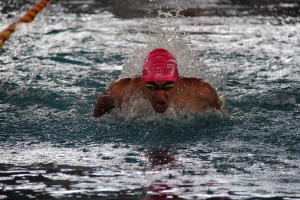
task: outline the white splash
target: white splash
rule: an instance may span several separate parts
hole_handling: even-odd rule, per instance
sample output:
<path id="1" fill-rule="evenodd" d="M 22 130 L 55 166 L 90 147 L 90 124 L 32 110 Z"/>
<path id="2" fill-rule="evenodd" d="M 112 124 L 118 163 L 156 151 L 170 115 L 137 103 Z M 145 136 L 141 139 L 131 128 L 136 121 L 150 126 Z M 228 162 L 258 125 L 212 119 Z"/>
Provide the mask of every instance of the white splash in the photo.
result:
<path id="1" fill-rule="evenodd" d="M 141 73 L 143 64 L 145 58 L 153 49 L 158 48 L 164 48 L 171 52 L 176 58 L 180 75 L 186 77 L 195 77 L 200 78 L 211 84 L 215 87 L 221 86 L 220 85 L 222 78 L 220 74 L 214 72 L 204 63 L 205 55 L 201 59 L 197 56 L 196 52 L 192 52 L 191 49 L 192 44 L 189 40 L 189 35 L 178 29 L 180 28 L 176 25 L 175 21 L 183 17 L 179 15 L 179 9 L 174 17 L 171 13 L 166 13 L 159 11 L 157 18 L 146 19 L 142 22 L 136 28 L 139 32 L 143 32 L 142 36 L 145 43 L 141 45 L 134 48 L 133 56 L 128 59 L 124 62 L 121 77 L 131 77 L 137 74 Z"/>

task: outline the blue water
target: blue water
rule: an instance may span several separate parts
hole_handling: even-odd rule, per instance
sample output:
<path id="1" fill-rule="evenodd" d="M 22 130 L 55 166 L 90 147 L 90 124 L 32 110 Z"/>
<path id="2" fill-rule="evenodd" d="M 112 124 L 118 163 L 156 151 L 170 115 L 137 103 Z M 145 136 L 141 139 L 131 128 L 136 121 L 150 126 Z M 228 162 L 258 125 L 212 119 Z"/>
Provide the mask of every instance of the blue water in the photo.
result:
<path id="1" fill-rule="evenodd" d="M 170 19 L 154 13 L 154 18 L 144 18 L 145 14 L 137 13 L 133 4 L 123 10 L 116 3 L 110 6 L 96 7 L 89 1 L 52 2 L 31 24 L 21 25 L 0 51 L 0 199 L 76 199 L 168 199 L 206 199 L 210 198 L 249 199 L 265 198 L 300 199 L 300 32 L 299 16 L 295 15 L 246 14 L 243 6 L 203 4 L 206 10 L 203 15 Z M 172 113 L 164 115 L 153 115 L 148 118 L 129 117 L 116 112 L 99 119 L 92 118 L 93 108 L 97 98 L 112 80 L 138 73 L 143 54 L 156 45 L 167 47 L 177 55 L 180 65 L 180 73 L 189 76 L 194 75 L 211 83 L 225 102 L 221 113 L 190 114 L 188 118 Z M 30 7 L 32 3 L 8 12 L 0 20 L 1 30 L 20 16 Z M 238 14 L 216 14 L 216 7 Z M 179 0 L 178 5 L 186 5 Z"/>

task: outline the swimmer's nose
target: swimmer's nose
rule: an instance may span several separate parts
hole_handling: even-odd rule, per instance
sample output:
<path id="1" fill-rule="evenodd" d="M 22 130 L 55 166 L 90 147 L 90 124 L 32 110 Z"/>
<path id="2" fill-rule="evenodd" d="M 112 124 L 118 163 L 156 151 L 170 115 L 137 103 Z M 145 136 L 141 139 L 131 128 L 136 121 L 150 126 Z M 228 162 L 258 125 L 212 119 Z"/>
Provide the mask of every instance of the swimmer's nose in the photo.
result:
<path id="1" fill-rule="evenodd" d="M 155 93 L 155 97 L 159 99 L 165 99 L 166 96 L 164 91 L 160 90 L 159 90 Z"/>

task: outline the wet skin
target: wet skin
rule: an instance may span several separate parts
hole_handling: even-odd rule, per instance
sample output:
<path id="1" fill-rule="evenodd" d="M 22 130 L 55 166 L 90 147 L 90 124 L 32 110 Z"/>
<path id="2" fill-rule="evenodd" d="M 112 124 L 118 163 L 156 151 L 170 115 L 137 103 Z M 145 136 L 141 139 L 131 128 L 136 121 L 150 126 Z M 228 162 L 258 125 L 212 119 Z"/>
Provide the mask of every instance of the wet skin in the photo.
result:
<path id="1" fill-rule="evenodd" d="M 112 82 L 104 92 L 100 95 L 94 108 L 94 117 L 100 117 L 105 114 L 109 114 L 112 109 L 116 107 L 120 109 L 121 112 L 131 109 L 131 99 L 135 94 L 139 94 L 141 98 L 148 99 L 154 110 L 159 113 L 163 113 L 168 109 L 171 102 L 179 109 L 183 109 L 190 110 L 194 112 L 200 112 L 207 107 L 214 109 L 221 109 L 221 102 L 215 90 L 211 86 L 200 79 L 194 78 L 189 78 L 181 77 L 177 83 L 169 81 L 156 81 L 143 83 L 140 75 L 136 75 L 135 77 L 122 79 Z"/>

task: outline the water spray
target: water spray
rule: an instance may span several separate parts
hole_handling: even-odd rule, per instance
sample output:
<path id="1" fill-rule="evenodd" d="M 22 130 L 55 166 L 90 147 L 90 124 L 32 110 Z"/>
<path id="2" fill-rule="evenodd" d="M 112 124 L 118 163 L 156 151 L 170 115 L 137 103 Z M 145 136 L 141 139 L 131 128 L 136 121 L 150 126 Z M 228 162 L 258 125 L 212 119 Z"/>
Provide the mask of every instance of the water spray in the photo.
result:
<path id="1" fill-rule="evenodd" d="M 36 4 L 29 9 L 24 15 L 15 22 L 11 24 L 5 29 L 1 32 L 0 33 L 0 47 L 2 47 L 9 38 L 10 38 L 11 34 L 15 32 L 18 24 L 25 23 L 29 23 L 33 21 L 38 13 L 44 9 L 49 3 L 52 0 L 42 0 Z"/>

